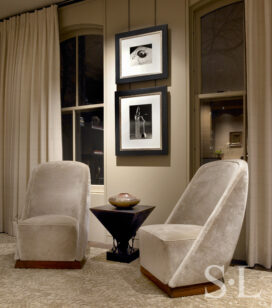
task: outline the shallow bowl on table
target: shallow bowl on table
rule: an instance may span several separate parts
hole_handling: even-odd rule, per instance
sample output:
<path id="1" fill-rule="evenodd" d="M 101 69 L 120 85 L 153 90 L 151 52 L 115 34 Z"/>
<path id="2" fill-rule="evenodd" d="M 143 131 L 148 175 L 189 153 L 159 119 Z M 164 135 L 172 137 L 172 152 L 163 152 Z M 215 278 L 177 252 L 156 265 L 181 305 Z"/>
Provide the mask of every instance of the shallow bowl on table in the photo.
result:
<path id="1" fill-rule="evenodd" d="M 125 208 L 123 209 L 131 208 L 136 205 L 140 202 L 140 199 L 139 199 L 132 195 L 128 193 L 120 193 L 120 194 L 112 196 L 108 199 L 109 203 L 120 209 Z"/>

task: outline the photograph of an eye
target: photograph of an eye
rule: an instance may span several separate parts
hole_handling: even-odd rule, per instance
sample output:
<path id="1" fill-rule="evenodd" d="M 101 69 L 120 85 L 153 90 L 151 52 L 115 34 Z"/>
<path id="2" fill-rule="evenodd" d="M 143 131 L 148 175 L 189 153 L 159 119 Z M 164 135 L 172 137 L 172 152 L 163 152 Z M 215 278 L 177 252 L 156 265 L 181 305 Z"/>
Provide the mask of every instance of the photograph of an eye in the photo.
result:
<path id="1" fill-rule="evenodd" d="M 136 139 L 152 139 L 152 106 L 151 104 L 147 104 L 145 105 L 134 105 L 130 106 L 130 138 L 131 140 Z"/>
<path id="2" fill-rule="evenodd" d="M 116 75 L 116 83 L 119 84 L 149 80 L 163 79 L 168 78 L 168 55 L 167 44 L 168 26 L 166 25 L 160 25 L 147 28 L 119 33 L 115 34 L 115 53 Z"/>
<path id="3" fill-rule="evenodd" d="M 146 45 L 130 47 L 130 56 L 131 66 L 139 65 L 148 64 L 152 63 L 152 44 L 148 44 Z"/>

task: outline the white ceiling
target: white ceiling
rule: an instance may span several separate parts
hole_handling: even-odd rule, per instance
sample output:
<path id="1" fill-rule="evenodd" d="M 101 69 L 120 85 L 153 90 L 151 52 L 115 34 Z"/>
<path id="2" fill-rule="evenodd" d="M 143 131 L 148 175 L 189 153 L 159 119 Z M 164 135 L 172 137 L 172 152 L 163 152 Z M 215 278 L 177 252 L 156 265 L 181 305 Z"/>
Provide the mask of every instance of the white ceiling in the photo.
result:
<path id="1" fill-rule="evenodd" d="M 0 19 L 18 14 L 19 13 L 25 12 L 31 10 L 32 10 L 55 3 L 61 2 L 64 0 L 0 0 Z"/>

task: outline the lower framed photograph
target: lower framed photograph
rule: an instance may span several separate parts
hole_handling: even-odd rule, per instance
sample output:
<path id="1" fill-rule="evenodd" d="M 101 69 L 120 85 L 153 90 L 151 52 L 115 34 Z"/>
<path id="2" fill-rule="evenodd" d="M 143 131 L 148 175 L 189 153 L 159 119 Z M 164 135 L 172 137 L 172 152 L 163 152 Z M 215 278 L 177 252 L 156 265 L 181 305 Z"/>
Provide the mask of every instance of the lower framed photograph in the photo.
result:
<path id="1" fill-rule="evenodd" d="M 167 93 L 167 86 L 160 87 L 121 91 L 115 92 L 115 118 L 116 140 L 116 156 L 127 155 L 164 155 L 168 154 L 168 116 Z"/>

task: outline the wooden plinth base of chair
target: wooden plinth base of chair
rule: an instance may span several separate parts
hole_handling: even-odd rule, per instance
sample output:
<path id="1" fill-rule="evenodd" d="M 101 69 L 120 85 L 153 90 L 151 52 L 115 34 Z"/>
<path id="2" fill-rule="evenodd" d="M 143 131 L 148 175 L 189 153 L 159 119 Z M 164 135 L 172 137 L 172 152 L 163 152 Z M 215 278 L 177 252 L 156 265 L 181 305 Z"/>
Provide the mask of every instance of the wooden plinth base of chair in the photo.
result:
<path id="1" fill-rule="evenodd" d="M 86 261 L 86 259 L 81 260 L 83 261 L 36 261 L 32 261 L 16 260 L 15 267 L 16 268 L 27 268 L 46 269 L 81 269 L 84 265 Z"/>
<path id="2" fill-rule="evenodd" d="M 153 282 L 162 290 L 166 293 L 168 294 L 168 296 L 172 298 L 189 296 L 196 295 L 205 294 L 205 290 L 209 293 L 213 292 L 221 288 L 211 282 L 204 283 L 193 285 L 181 287 L 172 288 L 165 284 L 164 284 L 159 280 L 143 267 L 141 267 L 141 272 L 146 276 Z"/>

